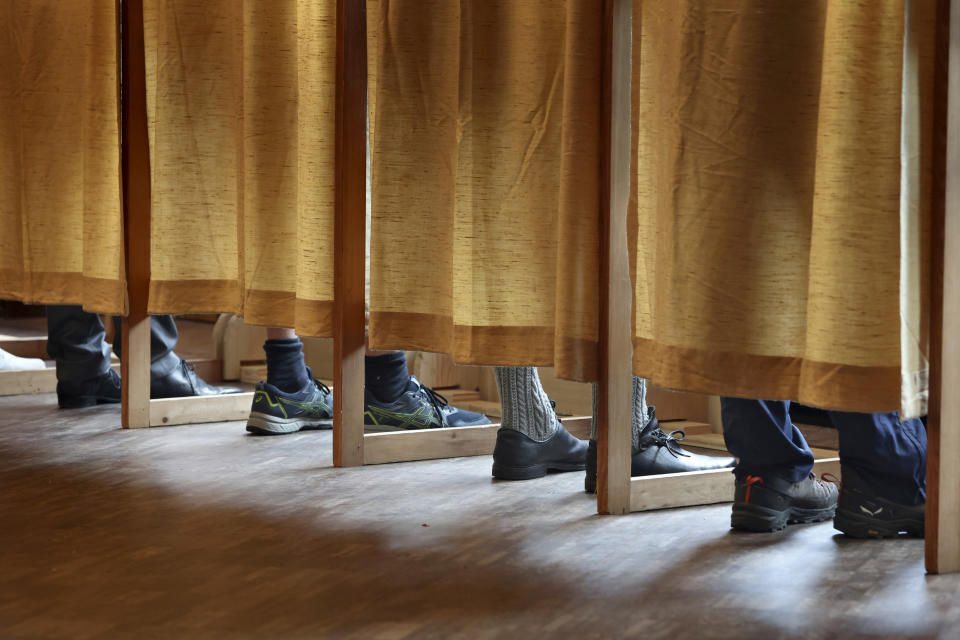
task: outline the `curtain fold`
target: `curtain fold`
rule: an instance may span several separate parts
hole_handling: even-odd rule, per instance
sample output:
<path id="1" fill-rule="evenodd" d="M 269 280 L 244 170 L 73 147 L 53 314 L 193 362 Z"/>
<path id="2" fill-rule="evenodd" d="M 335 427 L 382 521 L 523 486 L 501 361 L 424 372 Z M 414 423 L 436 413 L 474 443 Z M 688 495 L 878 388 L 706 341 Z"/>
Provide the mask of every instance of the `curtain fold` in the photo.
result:
<path id="1" fill-rule="evenodd" d="M 0 298 L 47 304 L 80 304 L 93 312 L 118 313 L 126 312 L 121 203 L 120 199 L 116 16 L 114 3 L 86 0 L 66 3 L 40 0 L 29 2 L 6 2 L 0 5 L 0 155 Z"/>
<path id="2" fill-rule="evenodd" d="M 602 72 L 602 13 L 596 3 L 579 0 L 546 3 L 536 0 L 381 0 L 369 4 L 370 41 L 378 58 L 373 76 L 371 289 L 369 338 L 372 348 L 404 348 L 451 353 L 459 362 L 478 364 L 556 365 L 559 375 L 588 381 L 597 375 L 598 314 L 600 101 Z"/>
<path id="3" fill-rule="evenodd" d="M 145 0 L 145 28 L 153 187 L 150 310 L 154 313 L 230 311 L 241 314 L 248 323 L 294 327 L 303 335 L 328 336 L 332 331 L 333 272 L 335 0 L 285 0 L 281 2 L 182 0 Z"/>
<path id="4" fill-rule="evenodd" d="M 901 286 L 901 215 L 916 232 L 915 246 L 922 246 L 924 216 L 929 216 L 929 184 L 906 192 L 901 189 L 901 122 L 904 98 L 920 86 L 903 82 L 905 10 L 904 0 L 794 2 L 634 0 L 634 181 L 632 194 L 635 300 L 634 372 L 671 388 L 734 396 L 797 400 L 814 406 L 857 411 L 898 410 L 901 406 L 901 287 L 914 293 L 903 314 L 922 317 L 923 269 L 906 270 Z M 929 10 L 914 26 L 924 30 L 913 43 L 933 42 Z M 924 162 L 903 165 L 923 184 Z M 927 348 L 920 334 L 909 349 L 918 354 Z M 927 49 L 918 65 L 933 61 Z"/>

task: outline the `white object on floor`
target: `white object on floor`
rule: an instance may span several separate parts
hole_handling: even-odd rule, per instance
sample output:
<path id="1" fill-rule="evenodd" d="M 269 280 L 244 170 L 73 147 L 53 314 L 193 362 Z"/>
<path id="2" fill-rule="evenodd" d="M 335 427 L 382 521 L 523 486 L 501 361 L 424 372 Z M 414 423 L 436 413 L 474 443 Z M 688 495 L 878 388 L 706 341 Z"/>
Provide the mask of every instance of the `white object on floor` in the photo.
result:
<path id="1" fill-rule="evenodd" d="M 27 370 L 33 370 L 44 369 L 45 365 L 44 361 L 38 358 L 24 358 L 16 356 L 0 348 L 0 371 Z"/>

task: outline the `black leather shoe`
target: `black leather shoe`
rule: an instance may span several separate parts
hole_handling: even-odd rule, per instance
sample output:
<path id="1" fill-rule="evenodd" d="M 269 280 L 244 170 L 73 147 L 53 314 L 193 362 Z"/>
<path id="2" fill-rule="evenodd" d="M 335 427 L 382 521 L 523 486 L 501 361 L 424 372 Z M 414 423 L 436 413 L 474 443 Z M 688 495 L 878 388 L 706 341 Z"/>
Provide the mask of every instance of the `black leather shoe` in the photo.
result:
<path id="1" fill-rule="evenodd" d="M 81 382 L 72 382 L 58 381 L 57 386 L 58 405 L 62 409 L 68 409 L 88 407 L 98 404 L 121 403 L 121 390 L 120 375 L 112 369 L 108 369 L 107 373 L 94 379 Z"/>
<path id="2" fill-rule="evenodd" d="M 164 398 L 223 395 L 228 394 L 241 393 L 242 389 L 231 387 L 216 387 L 209 384 L 199 377 L 191 365 L 181 359 L 180 364 L 169 374 L 163 378 L 151 380 L 151 399 Z"/>
<path id="3" fill-rule="evenodd" d="M 640 435 L 638 449 L 633 452 L 631 460 L 631 477 L 685 472 L 711 470 L 735 467 L 736 461 L 731 457 L 719 457 L 697 454 L 685 450 L 677 444 L 686 436 L 681 429 L 666 434 L 660 428 L 654 412 L 654 407 L 650 407 L 651 419 Z M 596 492 L 597 472 L 597 443 L 591 439 L 588 450 L 585 483 L 585 492 L 590 493 Z"/>
<path id="4" fill-rule="evenodd" d="M 511 480 L 522 480 L 543 477 L 549 471 L 574 471 L 583 470 L 586 464 L 587 442 L 574 437 L 561 424 L 551 438 L 543 442 L 538 442 L 516 430 L 503 428 L 498 430 L 496 443 L 493 455 L 492 475 L 498 479 Z"/>

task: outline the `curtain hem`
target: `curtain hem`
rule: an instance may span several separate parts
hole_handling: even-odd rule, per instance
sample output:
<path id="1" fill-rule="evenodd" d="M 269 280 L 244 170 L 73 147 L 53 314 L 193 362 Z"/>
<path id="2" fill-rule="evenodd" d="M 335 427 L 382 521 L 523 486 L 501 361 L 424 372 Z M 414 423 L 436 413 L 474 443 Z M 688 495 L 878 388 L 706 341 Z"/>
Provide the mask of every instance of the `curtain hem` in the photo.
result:
<path id="1" fill-rule="evenodd" d="M 455 325 L 450 316 L 404 312 L 370 312 L 370 348 L 380 350 L 415 350 L 451 354 L 456 362 L 461 364 L 503 366 L 555 366 L 557 377 L 586 381 L 594 379 L 598 370 L 598 345 L 597 341 L 562 336 L 556 339 L 553 328 L 537 326 L 481 326 Z"/>
<path id="2" fill-rule="evenodd" d="M 153 314 L 215 313 L 228 312 L 243 315 L 238 303 L 241 299 L 240 283 L 235 280 L 151 280 L 149 290 L 148 313 Z"/>
<path id="3" fill-rule="evenodd" d="M 69 304 L 82 305 L 85 310 L 95 313 L 118 315 L 125 315 L 127 311 L 126 302 L 126 289 L 124 281 L 104 278 L 87 277 L 77 272 L 43 272 L 27 273 L 8 271 L 1 271 L 0 282 L 7 283 L 0 285 L 0 298 L 20 301 L 26 304 Z M 23 286 L 9 286 L 9 282 L 23 282 Z"/>
<path id="4" fill-rule="evenodd" d="M 244 322 L 253 325 L 293 327 L 300 336 L 327 338 L 333 336 L 333 319 L 334 301 L 301 299 L 291 292 L 260 290 L 252 290 L 247 292 L 243 313 Z"/>
<path id="5" fill-rule="evenodd" d="M 703 350 L 666 345 L 642 338 L 634 338 L 634 373 L 663 387 L 697 393 L 772 400 L 790 400 L 825 409 L 861 412 L 891 412 L 899 410 L 901 375 L 899 367 L 864 367 L 817 361 L 802 358 L 766 356 Z M 740 372 L 724 378 L 712 377 L 710 372 Z M 878 398 L 891 399 L 888 405 L 876 404 Z"/>

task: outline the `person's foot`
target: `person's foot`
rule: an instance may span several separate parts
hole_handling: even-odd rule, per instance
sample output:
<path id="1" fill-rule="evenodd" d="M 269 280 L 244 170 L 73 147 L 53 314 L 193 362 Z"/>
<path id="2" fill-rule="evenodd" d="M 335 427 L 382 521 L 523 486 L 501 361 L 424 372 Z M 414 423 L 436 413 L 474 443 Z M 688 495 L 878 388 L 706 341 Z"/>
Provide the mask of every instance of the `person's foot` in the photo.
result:
<path id="1" fill-rule="evenodd" d="M 415 377 L 411 376 L 405 391 L 393 402 L 380 402 L 368 388 L 365 392 L 365 411 L 364 416 L 365 432 L 383 432 L 448 427 L 477 426 L 490 424 L 489 418 L 481 414 L 452 407 L 443 396 L 429 388 L 420 384 Z"/>
<path id="2" fill-rule="evenodd" d="M 79 382 L 73 381 L 58 381 L 57 386 L 58 405 L 62 409 L 69 409 L 89 407 L 99 404 L 121 403 L 121 379 L 119 374 L 111 368 L 104 374 L 95 378 Z"/>
<path id="3" fill-rule="evenodd" d="M 902 533 L 909 536 L 924 537 L 925 531 L 925 504 L 913 505 L 900 504 L 878 496 L 855 470 L 848 465 L 842 465 L 841 470 L 842 483 L 834 523 L 834 528 L 849 536 L 857 538 L 880 538 L 897 537 Z"/>
<path id="4" fill-rule="evenodd" d="M 332 429 L 333 407 L 333 397 L 328 387 L 322 383 L 313 379 L 308 367 L 309 383 L 301 390 L 291 393 L 287 393 L 266 382 L 260 382 L 256 386 L 250 415 L 246 427 L 247 431 L 260 435 L 275 435 L 291 433 L 306 429 Z"/>
<path id="5" fill-rule="evenodd" d="M 523 480 L 543 477 L 550 471 L 566 472 L 583 470 L 586 466 L 587 442 L 576 438 L 565 429 L 562 424 L 558 424 L 555 432 L 547 441 L 539 442 L 514 429 L 502 428 L 498 430 L 496 443 L 493 455 L 492 475 L 498 479 L 511 480 Z"/>
<path id="6" fill-rule="evenodd" d="M 0 371 L 13 371 L 36 370 L 44 369 L 46 365 L 42 359 L 36 358 L 23 358 L 10 353 L 0 348 Z"/>
<path id="7" fill-rule="evenodd" d="M 223 395 L 228 394 L 241 393 L 242 389 L 231 387 L 219 387 L 210 385 L 197 375 L 192 365 L 181 359 L 179 364 L 172 372 L 160 379 L 151 379 L 151 398 L 157 399 L 162 398 Z"/>
<path id="8" fill-rule="evenodd" d="M 757 476 L 749 475 L 735 482 L 735 495 L 731 519 L 731 528 L 740 530 L 756 532 L 772 532 L 784 529 L 787 524 L 819 522 L 833 517 L 837 507 L 838 491 L 836 485 L 820 480 L 812 473 L 801 482 L 794 483 L 774 475 Z"/>
<path id="9" fill-rule="evenodd" d="M 726 456 L 711 456 L 694 453 L 684 449 L 678 444 L 685 436 L 682 430 L 676 430 L 667 434 L 662 431 L 655 416 L 655 407 L 649 407 L 651 419 L 639 436 L 638 447 L 631 455 L 631 476 L 636 477 L 674 473 L 732 468 L 736 462 L 734 458 Z M 585 492 L 590 493 L 596 492 L 597 472 L 597 443 L 591 440 L 589 444 L 585 481 Z"/>

